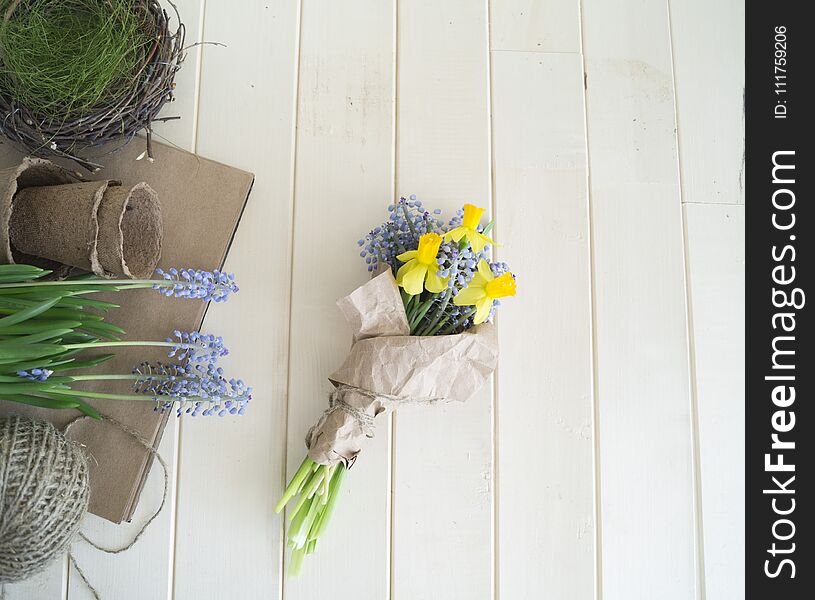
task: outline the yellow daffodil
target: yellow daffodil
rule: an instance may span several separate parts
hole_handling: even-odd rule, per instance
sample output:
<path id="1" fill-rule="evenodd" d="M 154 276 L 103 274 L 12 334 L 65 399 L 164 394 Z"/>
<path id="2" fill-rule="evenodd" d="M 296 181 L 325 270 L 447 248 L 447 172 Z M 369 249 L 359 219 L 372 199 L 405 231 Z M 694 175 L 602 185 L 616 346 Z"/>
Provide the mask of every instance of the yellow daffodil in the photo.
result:
<path id="1" fill-rule="evenodd" d="M 483 259 L 479 261 L 477 271 L 467 287 L 458 293 L 454 299 L 454 304 L 458 306 L 466 306 L 473 305 L 477 308 L 473 319 L 475 324 L 483 323 L 488 318 L 494 299 L 516 295 L 516 282 L 511 273 L 507 272 L 498 277 L 493 275 L 488 263 Z"/>
<path id="2" fill-rule="evenodd" d="M 397 272 L 396 280 L 398 285 L 402 287 L 410 295 L 420 294 L 425 288 L 432 293 L 441 293 L 447 286 L 447 280 L 438 276 L 438 266 L 436 259 L 442 240 L 441 236 L 435 233 L 428 233 L 420 236 L 418 249 L 405 252 L 397 256 L 398 260 L 405 263 Z"/>
<path id="3" fill-rule="evenodd" d="M 467 237 L 474 252 L 478 253 L 488 244 L 494 244 L 493 240 L 479 232 L 477 230 L 481 217 L 486 209 L 477 207 L 471 204 L 465 204 L 463 208 L 464 212 L 462 220 L 462 225 L 455 228 L 445 234 L 444 240 L 448 242 L 452 240 L 458 243 L 463 237 Z"/>

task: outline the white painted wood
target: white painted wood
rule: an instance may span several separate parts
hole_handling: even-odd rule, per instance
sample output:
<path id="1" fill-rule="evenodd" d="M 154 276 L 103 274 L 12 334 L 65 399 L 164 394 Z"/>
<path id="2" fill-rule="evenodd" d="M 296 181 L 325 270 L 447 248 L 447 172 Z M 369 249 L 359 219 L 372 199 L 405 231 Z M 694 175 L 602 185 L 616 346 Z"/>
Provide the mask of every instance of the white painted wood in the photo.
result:
<path id="1" fill-rule="evenodd" d="M 580 52 L 579 8 L 579 0 L 490 0 L 491 49 L 496 50 L 531 51 L 540 52 Z"/>
<path id="2" fill-rule="evenodd" d="M 492 597 L 493 582 L 492 535 L 492 396 L 489 383 L 465 404 L 429 407 L 403 407 L 394 415 L 392 598 L 397 600 L 448 599 L 485 600 Z M 409 0 L 398 2 L 397 161 L 397 193 L 403 196 L 414 194 L 429 208 L 442 208 L 447 219 L 467 202 L 490 208 L 489 88 L 487 3 L 462 0 L 440 3 L 430 0 Z"/>
<path id="3" fill-rule="evenodd" d="M 210 307 L 203 329 L 223 335 L 231 351 L 224 368 L 245 380 L 257 390 L 244 418 L 183 420 L 180 441 L 178 511 L 175 547 L 175 600 L 207 598 L 280 598 L 282 530 L 273 508 L 283 486 L 286 419 L 285 397 L 286 389 L 293 150 L 299 7 L 297 0 L 269 3 L 244 3 L 238 12 L 229 0 L 207 0 L 203 39 L 227 43 L 226 47 L 207 46 L 204 51 L 198 113 L 197 151 L 204 156 L 255 172 L 256 181 L 227 260 L 226 269 L 234 272 L 241 290 L 228 303 Z"/>
<path id="4" fill-rule="evenodd" d="M 692 325 L 695 353 L 701 496 L 705 568 L 706 600 L 738 600 L 744 598 L 744 506 L 740 499 L 744 493 L 744 206 L 687 204 L 685 208 Z"/>
<path id="5" fill-rule="evenodd" d="M 151 598 L 167 598 L 168 585 L 172 575 L 172 553 L 168 543 L 175 520 L 169 498 L 163 510 L 135 546 L 128 551 L 118 554 L 106 554 L 91 547 L 83 541 L 74 542 L 73 549 L 75 558 L 93 586 L 98 590 L 102 598 L 132 599 Z M 102 546 L 116 548 L 129 543 L 145 521 L 153 514 L 160 504 L 163 490 L 163 473 L 160 465 L 156 462 L 150 472 L 134 517 L 130 523 L 114 524 L 89 513 L 81 530 L 91 539 Z M 93 596 L 73 566 L 68 575 L 69 600 L 92 600 Z M 173 470 L 175 438 L 173 434 L 176 424 L 171 422 L 168 426 L 159 448 L 159 452 Z M 169 474 L 172 482 L 173 473 L 171 469 Z"/>
<path id="6" fill-rule="evenodd" d="M 115 598 L 123 600 L 167 597 L 172 575 L 173 550 L 170 543 L 175 526 L 174 501 L 177 423 L 171 418 L 166 428 L 158 451 L 169 466 L 170 495 L 162 512 L 135 546 L 127 552 L 115 555 L 105 554 L 80 541 L 74 544 L 73 549 L 76 559 L 91 583 L 104 598 Z M 196 124 L 195 113 L 199 72 L 200 50 L 196 48 L 189 51 L 186 61 L 176 77 L 176 101 L 165 106 L 162 114 L 182 117 L 182 119 L 154 125 L 157 138 L 189 150 L 193 150 Z M 116 525 L 90 514 L 82 528 L 89 538 L 108 547 L 119 547 L 128 543 L 144 522 L 150 517 L 160 504 L 163 491 L 163 475 L 159 463 L 154 463 L 142 493 L 132 522 Z M 202 3 L 196 0 L 181 0 L 176 4 L 187 31 L 187 44 L 193 44 L 201 40 Z M 68 578 L 70 600 L 80 600 L 93 597 L 75 570 L 71 568 Z M 172 17 L 175 25 L 175 12 L 169 11 Z"/>
<path id="7" fill-rule="evenodd" d="M 744 203 L 744 127 L 743 104 L 744 82 L 744 2 L 737 0 L 710 2 L 703 0 L 669 0 L 673 46 L 673 58 L 683 198 L 684 203 Z"/>
<path id="8" fill-rule="evenodd" d="M 304 435 L 326 406 L 330 385 L 326 378 L 340 364 L 350 347 L 350 332 L 334 301 L 366 281 L 368 274 L 355 242 L 383 216 L 393 191 L 394 27 L 395 3 L 378 0 L 350 0 L 342 3 L 308 0 L 303 3 L 301 28 L 299 96 L 297 130 L 288 424 L 288 475 L 293 474 L 305 454 Z M 284 579 L 284 597 L 288 600 L 326 598 L 386 598 L 388 594 L 389 536 L 388 491 L 388 423 L 380 420 L 376 437 L 365 449 L 343 483 L 342 497 L 316 554 L 307 557 L 300 577 Z"/>
<path id="9" fill-rule="evenodd" d="M 54 600 L 61 600 L 67 597 L 67 555 L 64 560 L 59 560 L 54 564 L 50 566 L 43 572 L 22 582 L 11 584 L 0 584 L 0 597 L 4 600 L 29 600 L 33 599 Z"/>
<path id="10" fill-rule="evenodd" d="M 499 597 L 521 600 L 544 598 L 571 600 L 594 599 L 594 485 L 592 424 L 591 307 L 587 173 L 584 119 L 582 61 L 578 54 L 494 53 L 492 68 L 494 175 L 499 258 L 518 274 L 518 297 L 506 301 L 497 319 L 502 353 L 497 378 L 498 535 Z"/>
<path id="11" fill-rule="evenodd" d="M 696 563 L 689 376 L 681 204 L 679 192 L 668 16 L 665 5 L 641 0 L 583 1 L 583 46 L 587 79 L 587 124 L 589 148 L 593 236 L 596 384 L 599 454 L 599 499 L 601 503 L 601 586 L 604 600 L 686 600 L 699 597 Z"/>

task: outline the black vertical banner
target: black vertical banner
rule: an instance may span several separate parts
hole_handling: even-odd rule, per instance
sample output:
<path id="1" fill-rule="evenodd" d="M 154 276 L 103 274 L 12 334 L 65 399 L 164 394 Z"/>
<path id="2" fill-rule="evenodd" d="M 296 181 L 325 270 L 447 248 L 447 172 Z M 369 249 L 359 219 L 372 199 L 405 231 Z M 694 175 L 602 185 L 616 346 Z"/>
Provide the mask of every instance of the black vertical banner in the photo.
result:
<path id="1" fill-rule="evenodd" d="M 815 598 L 815 560 L 813 526 L 815 411 L 815 364 L 812 350 L 815 338 L 809 307 L 815 261 L 815 169 L 813 165 L 815 141 L 812 49 L 815 45 L 815 31 L 805 14 L 809 2 L 769 0 L 748 0 L 746 16 L 746 199 L 746 588 L 748 600 L 790 600 Z"/>

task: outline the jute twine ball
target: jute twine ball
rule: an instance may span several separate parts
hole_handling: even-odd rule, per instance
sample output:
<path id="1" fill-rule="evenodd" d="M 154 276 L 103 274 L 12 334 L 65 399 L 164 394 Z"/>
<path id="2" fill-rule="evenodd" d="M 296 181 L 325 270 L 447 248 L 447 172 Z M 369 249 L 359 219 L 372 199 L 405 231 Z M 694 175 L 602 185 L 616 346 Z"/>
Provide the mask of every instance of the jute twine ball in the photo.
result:
<path id="1" fill-rule="evenodd" d="M 48 423 L 14 416 L 0 418 L 0 584 L 23 580 L 42 570 L 53 560 L 65 553 L 87 511 L 89 492 L 88 464 L 80 448 Z"/>

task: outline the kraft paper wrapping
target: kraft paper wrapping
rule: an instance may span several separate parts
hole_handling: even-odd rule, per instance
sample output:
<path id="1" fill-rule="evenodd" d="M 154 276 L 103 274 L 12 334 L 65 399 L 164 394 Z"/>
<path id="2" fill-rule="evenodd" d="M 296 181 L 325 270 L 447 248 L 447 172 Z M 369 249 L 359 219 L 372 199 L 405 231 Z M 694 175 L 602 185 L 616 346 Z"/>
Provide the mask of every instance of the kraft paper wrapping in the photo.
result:
<path id="1" fill-rule="evenodd" d="M 496 367 L 498 355 L 498 346 L 494 326 L 487 322 L 460 334 L 443 336 L 410 336 L 403 304 L 392 272 L 387 270 L 339 301 L 338 305 L 353 329 L 354 343 L 342 366 L 328 378 L 336 388 L 329 407 L 307 434 L 306 441 L 309 457 L 317 463 L 352 465 L 367 438 L 373 437 L 373 419 L 380 414 L 394 410 L 402 403 L 432 404 L 437 402 L 466 401 L 484 384 Z"/>

